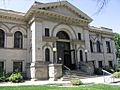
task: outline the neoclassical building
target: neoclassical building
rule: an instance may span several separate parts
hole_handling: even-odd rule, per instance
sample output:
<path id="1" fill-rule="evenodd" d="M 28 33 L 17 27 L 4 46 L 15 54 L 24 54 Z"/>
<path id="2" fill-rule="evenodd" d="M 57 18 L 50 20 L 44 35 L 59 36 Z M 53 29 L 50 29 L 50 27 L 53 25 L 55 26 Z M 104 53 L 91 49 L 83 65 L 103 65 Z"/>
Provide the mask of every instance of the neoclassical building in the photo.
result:
<path id="1" fill-rule="evenodd" d="M 107 28 L 103 27 L 97 28 L 98 27 L 89 26 L 89 24 L 93 21 L 90 17 L 80 10 L 68 2 L 66 1 L 60 1 L 62 2 L 45 3 L 35 2 L 27 12 L 28 13 L 23 13 L 10 10 L 0 9 L 0 72 L 1 72 L 5 71 L 6 73 L 15 71 L 16 69 L 22 72 L 25 72 L 27 77 L 29 78 L 38 79 L 48 79 L 50 75 L 49 75 L 52 69 L 50 64 L 56 64 L 58 68 L 58 72 L 61 73 L 64 68 L 61 69 L 59 65 L 62 65 L 62 67 L 66 67 L 72 70 L 82 70 L 81 67 L 82 64 L 87 65 L 91 62 L 95 69 L 96 68 L 107 66 L 112 67 L 116 64 L 115 48 L 114 43 L 113 37 L 113 33 L 112 29 Z"/>

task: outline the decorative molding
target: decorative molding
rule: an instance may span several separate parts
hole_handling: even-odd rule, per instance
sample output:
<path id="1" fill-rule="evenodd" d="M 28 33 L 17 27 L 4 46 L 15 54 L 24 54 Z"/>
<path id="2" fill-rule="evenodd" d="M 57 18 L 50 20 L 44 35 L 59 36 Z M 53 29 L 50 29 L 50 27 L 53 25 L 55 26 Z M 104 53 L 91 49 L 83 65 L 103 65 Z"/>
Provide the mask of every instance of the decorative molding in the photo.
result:
<path id="1" fill-rule="evenodd" d="M 13 33 L 6 33 L 6 36 L 8 36 L 12 37 L 13 35 Z"/>
<path id="2" fill-rule="evenodd" d="M 52 38 L 53 36 L 54 31 L 58 26 L 63 25 L 65 25 L 62 23 L 58 23 L 60 24 L 55 25 L 52 30 L 51 33 Z M 74 34 L 76 39 L 77 39 L 77 36 L 75 30 L 72 28 L 73 27 L 67 24 L 65 24 L 67 26 L 72 30 Z M 70 33 L 71 33 L 71 32 L 70 31 Z"/>

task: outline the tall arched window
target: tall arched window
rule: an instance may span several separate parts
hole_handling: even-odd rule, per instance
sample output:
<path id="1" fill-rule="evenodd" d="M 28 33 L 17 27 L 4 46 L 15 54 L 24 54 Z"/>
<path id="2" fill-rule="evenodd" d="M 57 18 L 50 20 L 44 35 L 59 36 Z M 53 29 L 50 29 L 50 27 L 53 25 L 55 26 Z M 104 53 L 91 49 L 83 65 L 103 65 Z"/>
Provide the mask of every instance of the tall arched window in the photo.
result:
<path id="1" fill-rule="evenodd" d="M 5 35 L 4 31 L 0 29 L 0 47 L 3 48 L 4 48 L 5 36 Z"/>
<path id="2" fill-rule="evenodd" d="M 92 53 L 93 51 L 93 43 L 90 39 L 90 47 Z"/>
<path id="3" fill-rule="evenodd" d="M 97 41 L 96 44 L 97 52 L 101 52 L 101 48 L 100 41 Z"/>
<path id="4" fill-rule="evenodd" d="M 80 52 L 80 61 L 83 61 L 83 53 L 81 49 Z"/>
<path id="5" fill-rule="evenodd" d="M 45 50 L 45 61 L 49 62 L 50 60 L 50 51 L 47 47 Z"/>
<path id="6" fill-rule="evenodd" d="M 14 48 L 22 48 L 23 46 L 23 37 L 21 32 L 20 31 L 16 31 L 18 32 L 15 32 L 14 37 Z"/>

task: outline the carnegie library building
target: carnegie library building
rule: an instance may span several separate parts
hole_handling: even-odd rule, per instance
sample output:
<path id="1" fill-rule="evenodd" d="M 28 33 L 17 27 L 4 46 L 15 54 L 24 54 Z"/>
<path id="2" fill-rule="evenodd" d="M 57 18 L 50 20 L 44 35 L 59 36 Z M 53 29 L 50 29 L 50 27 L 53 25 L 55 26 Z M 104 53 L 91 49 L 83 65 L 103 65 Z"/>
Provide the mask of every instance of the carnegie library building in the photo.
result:
<path id="1" fill-rule="evenodd" d="M 87 73 L 91 73 L 91 75 L 94 71 L 94 68 L 101 68 L 106 66 L 109 67 L 113 67 L 116 63 L 115 46 L 113 38 L 113 33 L 112 29 L 111 29 L 103 27 L 98 28 L 93 26 L 88 25 L 94 20 L 83 12 L 68 2 L 66 1 L 62 1 L 60 2 L 44 3 L 36 2 L 32 5 L 30 9 L 25 13 L 10 10 L 0 9 L 0 72 L 5 72 L 7 73 L 16 71 L 14 70 L 18 70 L 21 72 L 25 73 L 26 77 L 28 78 L 38 80 L 36 79 L 44 80 L 52 78 L 58 78 L 62 77 L 64 69 L 65 70 L 72 70 L 83 71 Z"/>

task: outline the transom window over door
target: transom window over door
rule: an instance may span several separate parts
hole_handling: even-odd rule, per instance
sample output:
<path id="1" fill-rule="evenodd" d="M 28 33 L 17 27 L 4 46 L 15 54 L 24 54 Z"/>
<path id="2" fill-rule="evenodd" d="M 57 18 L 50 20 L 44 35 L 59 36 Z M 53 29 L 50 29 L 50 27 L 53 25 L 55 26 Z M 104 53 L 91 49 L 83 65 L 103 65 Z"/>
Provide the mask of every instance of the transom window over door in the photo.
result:
<path id="1" fill-rule="evenodd" d="M 5 36 L 5 35 L 4 31 L 0 29 L 0 48 L 4 48 Z"/>
<path id="2" fill-rule="evenodd" d="M 63 31 L 59 31 L 56 36 L 60 39 L 64 39 L 69 40 L 70 39 L 67 33 Z"/>
<path id="3" fill-rule="evenodd" d="M 22 48 L 23 46 L 23 37 L 21 32 L 20 31 L 16 31 L 18 32 L 15 32 L 14 37 L 14 48 Z"/>

